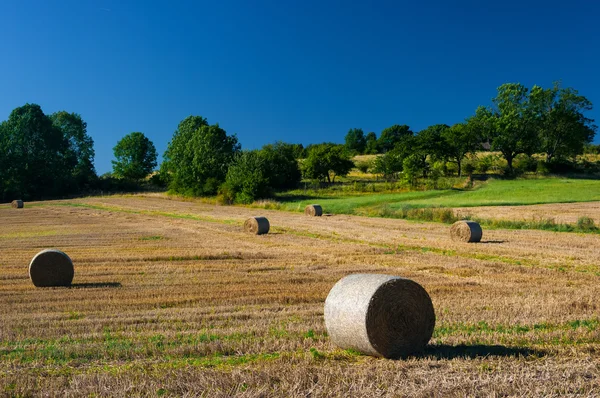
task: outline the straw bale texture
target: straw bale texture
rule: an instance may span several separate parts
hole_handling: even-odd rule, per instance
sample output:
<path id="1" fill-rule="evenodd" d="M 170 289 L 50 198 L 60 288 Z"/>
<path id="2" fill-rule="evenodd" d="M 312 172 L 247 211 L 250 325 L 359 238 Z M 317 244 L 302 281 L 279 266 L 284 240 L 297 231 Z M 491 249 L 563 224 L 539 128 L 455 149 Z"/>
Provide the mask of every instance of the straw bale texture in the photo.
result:
<path id="1" fill-rule="evenodd" d="M 270 225 L 268 219 L 264 217 L 251 217 L 245 221 L 244 226 L 244 230 L 253 234 L 260 235 L 269 233 Z"/>
<path id="2" fill-rule="evenodd" d="M 309 216 L 322 216 L 323 212 L 322 208 L 321 206 L 317 204 L 312 204 L 314 205 L 310 205 L 306 206 L 304 213 Z"/>
<path id="3" fill-rule="evenodd" d="M 33 258 L 29 266 L 29 274 L 33 284 L 37 287 L 70 286 L 74 276 L 74 269 L 73 264 L 68 255 L 61 251 L 53 249 L 48 249 L 40 252 Z"/>
<path id="4" fill-rule="evenodd" d="M 24 204 L 22 200 L 13 200 L 11 204 L 12 207 L 15 208 L 23 208 L 24 206 Z"/>
<path id="5" fill-rule="evenodd" d="M 326 299 L 324 315 L 327 331 L 333 343 L 344 349 L 352 349 L 366 354 L 388 358 L 399 358 L 422 350 L 431 338 L 435 323 L 435 314 L 430 297 L 422 286 L 411 280 L 394 276 L 374 274 L 353 274 L 345 277 L 336 283 Z"/>
<path id="6" fill-rule="evenodd" d="M 482 231 L 481 227 L 477 222 L 464 220 L 462 221 L 458 221 L 453 224 L 450 230 L 451 238 L 456 241 L 469 242 L 480 242 L 482 237 Z"/>

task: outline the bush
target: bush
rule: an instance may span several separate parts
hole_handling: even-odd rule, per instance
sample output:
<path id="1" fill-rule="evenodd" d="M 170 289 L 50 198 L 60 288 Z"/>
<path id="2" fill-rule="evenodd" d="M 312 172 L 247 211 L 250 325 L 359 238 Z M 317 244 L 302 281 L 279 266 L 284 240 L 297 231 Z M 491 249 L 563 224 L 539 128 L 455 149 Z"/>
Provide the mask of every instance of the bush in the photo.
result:
<path id="1" fill-rule="evenodd" d="M 592 218 L 585 216 L 583 216 L 578 218 L 576 225 L 577 229 L 578 229 L 582 231 L 592 231 L 596 230 L 596 227 L 595 222 Z"/>
<path id="2" fill-rule="evenodd" d="M 365 161 L 360 161 L 356 163 L 356 167 L 359 171 L 363 173 L 367 173 L 372 166 L 371 162 Z"/>
<path id="3" fill-rule="evenodd" d="M 270 188 L 266 174 L 266 163 L 264 158 L 259 151 L 245 151 L 236 156 L 227 173 L 225 182 L 220 190 L 222 196 L 220 200 L 223 203 L 240 203 L 247 204 L 252 203 L 255 199 L 267 197 L 270 193 Z"/>

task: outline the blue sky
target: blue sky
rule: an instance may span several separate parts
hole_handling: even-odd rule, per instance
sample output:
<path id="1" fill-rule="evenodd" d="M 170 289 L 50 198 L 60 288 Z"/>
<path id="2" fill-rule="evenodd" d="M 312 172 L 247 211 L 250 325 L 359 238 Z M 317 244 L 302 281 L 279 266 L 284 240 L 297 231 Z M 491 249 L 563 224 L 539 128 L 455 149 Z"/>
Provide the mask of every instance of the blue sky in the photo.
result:
<path id="1" fill-rule="evenodd" d="M 488 105 L 498 85 L 509 81 L 548 86 L 557 80 L 577 89 L 597 106 L 588 116 L 600 120 L 600 57 L 599 2 L 583 0 L 559 1 L 392 1 L 355 3 L 347 1 L 184 1 L 34 0 L 0 2 L 0 121 L 7 118 L 11 110 L 26 103 L 39 103 L 47 114 L 63 109 L 81 114 L 95 143 L 97 172 L 111 171 L 112 148 L 121 137 L 133 131 L 144 131 L 162 154 L 179 121 L 190 115 L 199 115 L 237 135 L 244 148 L 252 149 L 277 140 L 306 144 L 328 140 L 342 142 L 348 129 L 357 127 L 378 133 L 392 124 L 408 124 L 415 132 L 436 123 L 453 124 L 472 114 L 478 105 Z"/>

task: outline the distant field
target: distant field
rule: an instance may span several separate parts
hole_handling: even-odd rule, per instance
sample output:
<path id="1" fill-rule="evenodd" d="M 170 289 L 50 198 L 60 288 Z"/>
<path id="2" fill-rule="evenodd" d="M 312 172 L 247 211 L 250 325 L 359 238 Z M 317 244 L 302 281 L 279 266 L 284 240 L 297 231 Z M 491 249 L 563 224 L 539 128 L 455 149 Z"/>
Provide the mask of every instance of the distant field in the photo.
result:
<path id="1" fill-rule="evenodd" d="M 297 213 L 242 207 L 230 207 L 162 197 L 112 197 L 30 203 L 22 211 L 0 205 L 0 396 L 208 396 L 212 397 L 401 396 L 461 397 L 466 396 L 519 396 L 596 395 L 600 388 L 600 262 L 600 235 L 568 234 L 528 230 L 486 230 L 481 244 L 456 243 L 449 239 L 449 225 L 343 215 L 313 218 Z M 327 334 L 323 319 L 323 302 L 334 283 L 347 274 L 365 272 L 399 275 L 419 281 L 431 295 L 437 318 L 433 337 L 424 354 L 396 361 L 368 357 L 334 347 Z M 66 251 L 76 264 L 73 288 L 34 288 L 27 276 L 27 265 L 35 253 L 50 246 Z M 273 232 L 262 237 L 242 233 L 242 222 L 251 215 L 267 215 Z M 413 193 L 412 200 L 424 200 L 423 193 Z"/>
<path id="2" fill-rule="evenodd" d="M 341 214 L 376 214 L 378 208 L 388 206 L 392 209 L 397 209 L 408 206 L 413 207 L 447 207 L 451 208 L 462 207 L 524 205 L 600 201 L 600 180 L 569 179 L 557 178 L 539 178 L 541 179 L 490 180 L 474 190 L 435 190 L 399 193 L 377 194 L 345 195 L 341 192 L 338 197 L 332 198 L 328 196 L 308 195 L 304 198 L 300 192 L 296 197 L 288 195 L 282 203 L 282 208 L 287 210 L 300 211 L 308 204 L 318 202 L 324 207 L 326 212 Z"/>

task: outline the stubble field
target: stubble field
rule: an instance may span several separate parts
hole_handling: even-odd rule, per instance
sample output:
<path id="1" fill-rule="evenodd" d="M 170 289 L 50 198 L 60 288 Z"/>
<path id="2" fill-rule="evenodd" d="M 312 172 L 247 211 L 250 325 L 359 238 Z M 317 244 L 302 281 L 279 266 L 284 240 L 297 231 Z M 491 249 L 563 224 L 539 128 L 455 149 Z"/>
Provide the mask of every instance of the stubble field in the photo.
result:
<path id="1" fill-rule="evenodd" d="M 235 207 L 226 207 L 154 197 L 134 196 L 31 203 L 21 210 L 0 207 L 0 394 L 11 396 L 362 396 L 553 396 L 565 394 L 588 396 L 600 395 L 600 235 L 523 230 L 486 230 L 481 244 L 456 243 L 449 239 L 449 225 L 341 215 L 313 219 L 297 213 Z M 336 348 L 327 337 L 323 317 L 323 304 L 329 290 L 342 276 L 361 272 L 383 273 L 411 278 L 424 286 L 432 298 L 437 318 L 434 335 L 424 354 L 396 361 L 368 357 Z M 66 251 L 75 263 L 75 279 L 72 288 L 35 288 L 28 279 L 27 265 L 36 252 L 51 247 Z M 263 237 L 243 233 L 242 222 L 251 215 L 267 215 L 272 231 Z"/>

